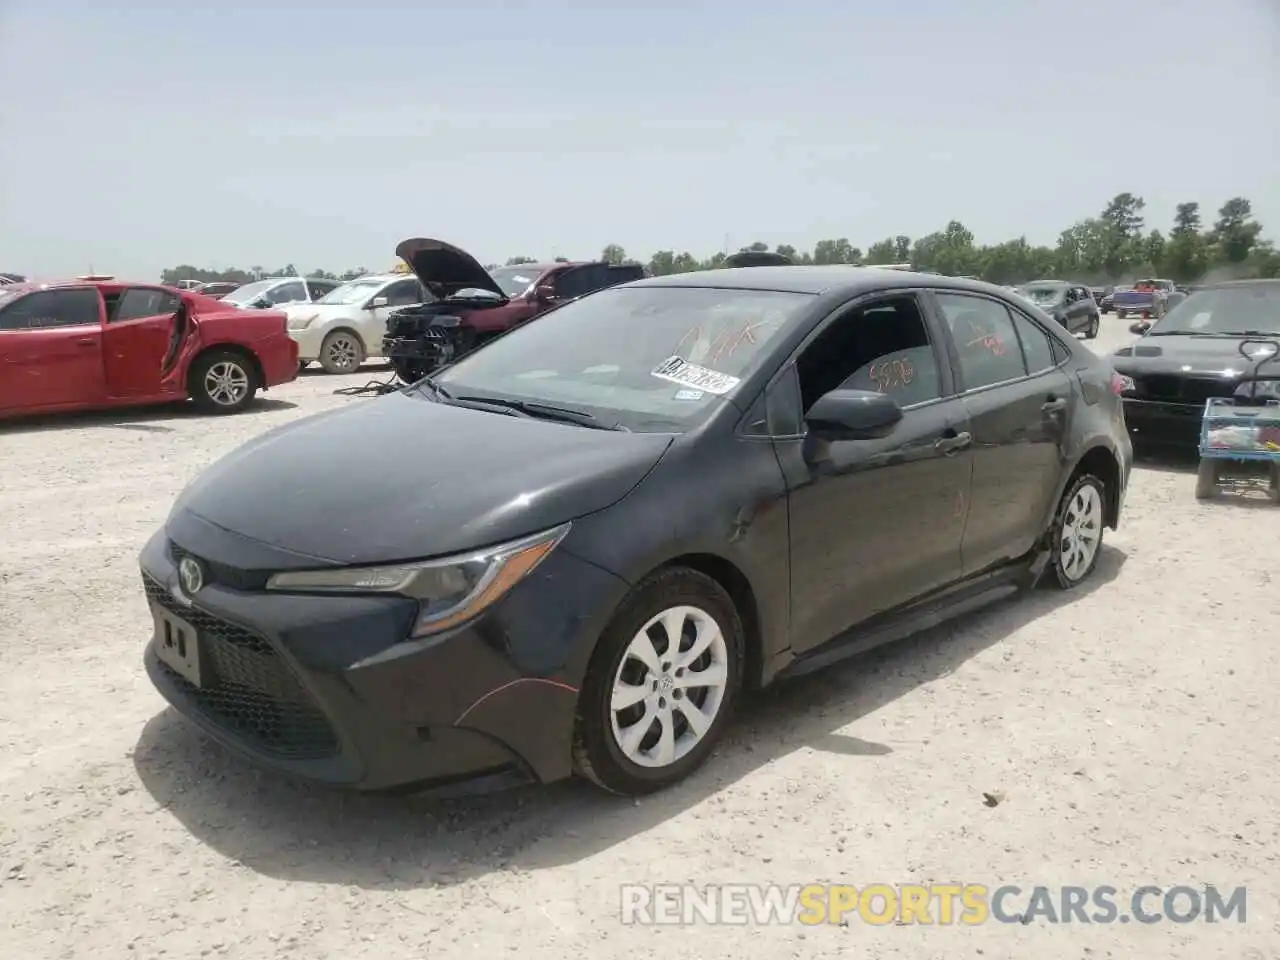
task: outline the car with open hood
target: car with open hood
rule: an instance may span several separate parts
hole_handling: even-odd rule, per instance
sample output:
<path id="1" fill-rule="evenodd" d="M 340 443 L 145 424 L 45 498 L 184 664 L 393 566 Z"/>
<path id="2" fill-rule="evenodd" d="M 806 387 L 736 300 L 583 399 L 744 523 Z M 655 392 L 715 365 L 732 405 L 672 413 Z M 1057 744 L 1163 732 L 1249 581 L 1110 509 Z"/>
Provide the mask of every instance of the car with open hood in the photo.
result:
<path id="1" fill-rule="evenodd" d="M 1249 369 L 1240 351 L 1243 342 L 1280 338 L 1280 280 L 1248 280 L 1207 285 L 1196 290 L 1150 326 L 1137 341 L 1116 351 L 1110 358 L 1117 372 L 1124 377 L 1123 393 L 1126 421 L 1135 440 L 1193 448 L 1198 442 L 1206 399 L 1234 397 Z"/>
<path id="2" fill-rule="evenodd" d="M 643 793 L 679 781 L 709 756 L 744 690 L 805 672 L 1026 589 L 1043 577 L 1068 590 L 1085 582 L 1098 563 L 1104 530 L 1119 523 L 1132 457 L 1110 365 L 1034 308 L 990 285 L 943 277 L 841 266 L 762 266 L 650 278 L 594 292 L 520 326 L 412 386 L 268 431 L 216 463 L 184 490 L 139 559 L 154 625 L 143 661 L 160 694 L 214 738 L 265 766 L 335 785 L 371 789 L 426 785 L 461 789 L 581 775 L 617 793 Z"/>
<path id="3" fill-rule="evenodd" d="M 285 331 L 284 315 L 273 311 L 243 311 L 197 293 L 151 284 L 122 282 L 112 279 L 79 280 L 46 284 L 13 284 L 0 288 L 0 417 L 164 403 L 189 398 L 200 408 L 213 413 L 235 413 L 250 404 L 257 392 L 295 379 L 297 371 L 296 347 Z"/>
<path id="4" fill-rule="evenodd" d="M 285 307 L 289 333 L 298 343 L 300 361 L 305 364 L 316 360 L 328 374 L 352 374 L 366 359 L 381 357 L 388 320 L 398 311 L 436 300 L 415 276 L 397 273 L 365 276 L 349 281 L 312 303 L 292 304 Z"/>
<path id="5" fill-rule="evenodd" d="M 644 276 L 640 264 L 615 265 L 602 261 L 580 262 L 523 263 L 486 270 L 472 255 L 447 242 L 426 238 L 412 238 L 397 245 L 396 252 L 431 295 L 429 303 L 397 311 L 387 320 L 382 350 L 402 380 L 409 383 L 515 327 L 555 307 L 594 292 Z"/>

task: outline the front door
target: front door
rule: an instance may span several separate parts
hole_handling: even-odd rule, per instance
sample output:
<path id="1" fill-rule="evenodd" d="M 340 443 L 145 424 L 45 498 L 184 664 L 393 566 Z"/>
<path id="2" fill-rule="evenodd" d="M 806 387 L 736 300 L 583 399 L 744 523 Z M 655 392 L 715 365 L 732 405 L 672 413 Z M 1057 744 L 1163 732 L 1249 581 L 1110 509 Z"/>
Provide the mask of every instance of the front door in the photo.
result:
<path id="1" fill-rule="evenodd" d="M 424 303 L 428 298 L 421 284 L 416 278 L 411 277 L 393 281 L 376 294 L 358 319 L 359 327 L 357 331 L 363 342 L 367 356 L 381 356 L 382 341 L 387 332 L 387 324 L 391 315 L 397 311 Z M 387 301 L 373 307 L 372 301 Z"/>
<path id="2" fill-rule="evenodd" d="M 108 315 L 104 335 L 104 357 L 107 390 L 111 397 L 153 397 L 163 392 L 161 384 L 166 357 L 170 349 L 176 314 L 181 305 L 181 298 L 171 291 L 148 287 L 133 287 L 124 289 Z"/>
<path id="3" fill-rule="evenodd" d="M 97 289 L 85 287 L 35 291 L 17 299 L 0 311 L 0 410 L 20 410 L 100 402 L 104 397 L 102 301 Z"/>
<path id="4" fill-rule="evenodd" d="M 958 355 L 963 400 L 973 436 L 973 481 L 962 549 L 966 577 L 1027 554 L 1044 531 L 1043 524 L 1064 466 L 1068 421 L 1074 396 L 1072 381 L 1061 365 L 1070 351 L 1035 321 L 999 301 L 972 294 L 938 293 L 935 301 L 951 329 Z"/>
<path id="5" fill-rule="evenodd" d="M 859 623 L 960 579 L 962 562 L 960 548 L 967 509 L 971 464 L 964 404 L 952 396 L 951 374 L 936 333 L 931 336 L 917 294 L 907 293 L 863 301 L 832 319 L 800 354 L 795 362 L 801 409 L 806 411 L 820 396 L 840 386 L 892 394 L 903 408 L 903 420 L 883 439 L 821 443 L 809 438 L 777 441 L 776 446 L 789 489 L 792 634 L 793 649 L 802 653 Z"/>

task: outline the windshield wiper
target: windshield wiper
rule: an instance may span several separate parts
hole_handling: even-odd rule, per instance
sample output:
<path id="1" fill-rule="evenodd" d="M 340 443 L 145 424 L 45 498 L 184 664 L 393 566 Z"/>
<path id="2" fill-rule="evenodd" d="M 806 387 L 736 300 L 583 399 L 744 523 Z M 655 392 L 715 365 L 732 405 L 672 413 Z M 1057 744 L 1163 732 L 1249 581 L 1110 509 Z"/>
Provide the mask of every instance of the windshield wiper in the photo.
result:
<path id="1" fill-rule="evenodd" d="M 1244 337 L 1255 337 L 1280 338 L 1280 333 L 1255 329 L 1247 329 L 1245 330 L 1219 331 L 1215 334 L 1219 336 Z"/>
<path id="2" fill-rule="evenodd" d="M 453 399 L 452 395 L 442 386 L 437 383 L 432 377 L 424 377 L 411 386 L 431 392 L 438 399 L 449 400 Z"/>
<path id="3" fill-rule="evenodd" d="M 607 424 L 585 411 L 528 401 L 511 400 L 494 397 L 467 395 L 448 398 L 456 402 L 473 403 L 503 408 L 528 417 L 566 422 L 594 429 L 630 432 L 622 423 Z"/>

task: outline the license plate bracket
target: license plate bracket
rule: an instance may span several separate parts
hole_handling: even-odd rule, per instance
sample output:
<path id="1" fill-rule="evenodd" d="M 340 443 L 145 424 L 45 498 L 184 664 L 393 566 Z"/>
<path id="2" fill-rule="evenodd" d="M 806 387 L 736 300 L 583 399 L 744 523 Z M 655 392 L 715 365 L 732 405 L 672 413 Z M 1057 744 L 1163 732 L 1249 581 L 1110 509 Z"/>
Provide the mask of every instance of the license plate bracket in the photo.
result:
<path id="1" fill-rule="evenodd" d="M 202 686 L 203 674 L 199 635 L 194 626 L 167 610 L 157 607 L 152 610 L 155 621 L 155 647 L 157 658 L 198 689 Z"/>

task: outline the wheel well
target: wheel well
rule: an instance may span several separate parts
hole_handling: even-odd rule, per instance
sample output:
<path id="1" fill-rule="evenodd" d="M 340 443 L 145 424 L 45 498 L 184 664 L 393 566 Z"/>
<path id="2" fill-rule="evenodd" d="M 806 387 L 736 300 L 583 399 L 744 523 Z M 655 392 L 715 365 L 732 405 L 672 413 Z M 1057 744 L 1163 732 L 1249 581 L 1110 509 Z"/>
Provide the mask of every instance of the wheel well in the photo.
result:
<path id="1" fill-rule="evenodd" d="M 1106 524 L 1113 529 L 1117 528 L 1119 499 L 1120 469 L 1117 459 L 1106 447 L 1097 446 L 1087 451 L 1077 464 L 1069 483 L 1079 476 L 1086 474 L 1093 474 L 1104 482 L 1106 493 Z"/>
<path id="2" fill-rule="evenodd" d="M 367 356 L 369 352 L 368 345 L 364 342 L 363 338 L 358 331 L 350 327 L 344 326 L 337 326 L 328 331 L 322 339 L 322 343 L 335 333 L 346 333 L 354 337 L 360 345 L 363 353 Z"/>
<path id="3" fill-rule="evenodd" d="M 683 567 L 695 570 L 717 581 L 728 593 L 738 612 L 743 624 L 746 643 L 744 679 L 747 686 L 752 687 L 758 686 L 763 668 L 763 639 L 758 605 L 752 587 L 744 574 L 731 562 L 712 554 L 687 554 L 668 561 L 661 568 Z"/>
<path id="4" fill-rule="evenodd" d="M 256 382 L 260 389 L 265 390 L 266 386 L 265 374 L 259 358 L 252 350 L 237 344 L 213 344 L 200 351 L 193 359 L 188 368 L 187 379 L 188 394 L 192 393 L 192 377 L 198 365 L 205 359 L 213 354 L 223 353 L 237 356 L 247 361 L 255 374 Z"/>

